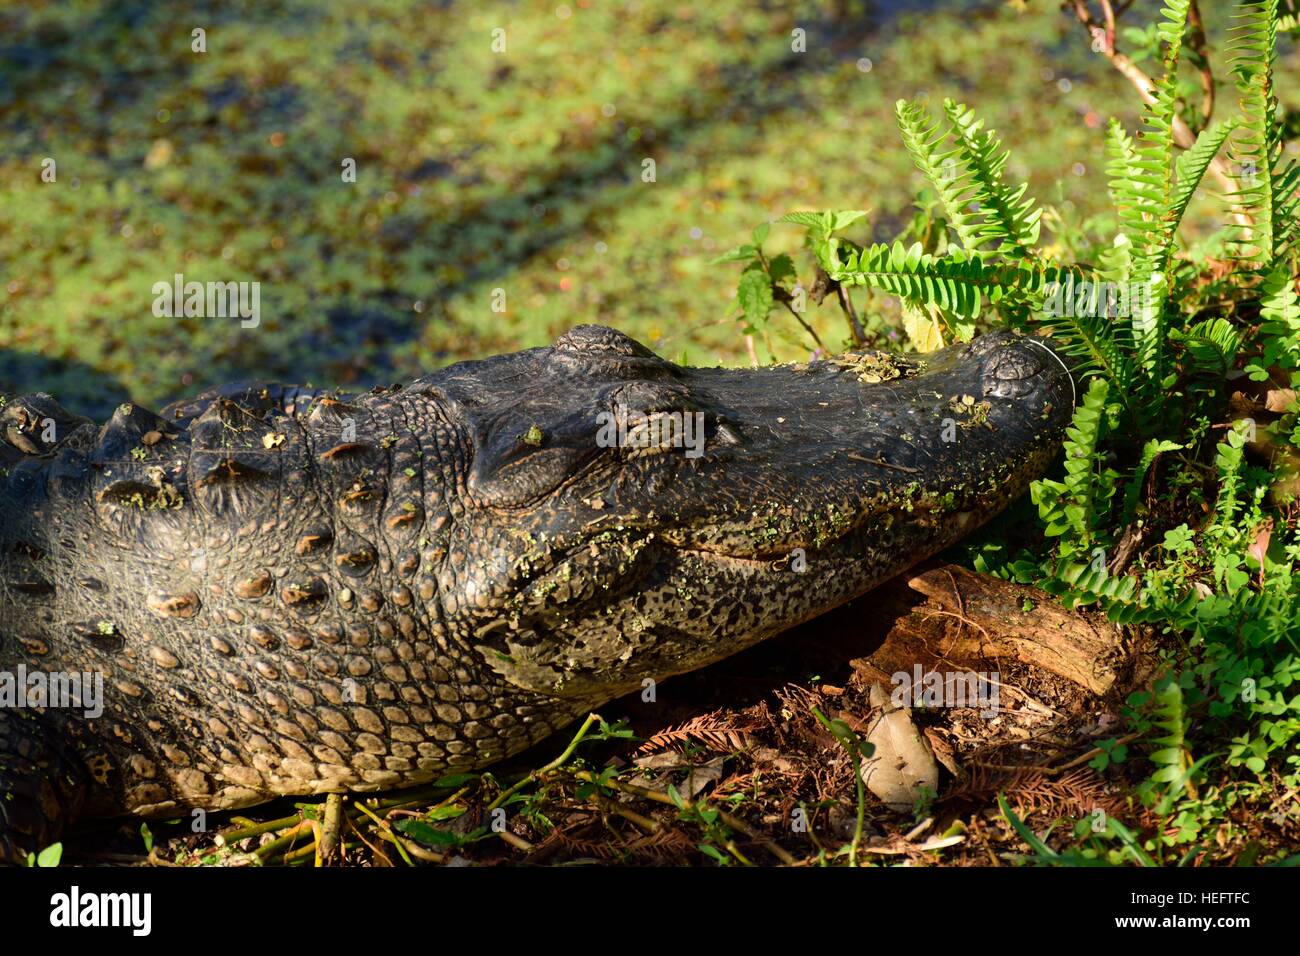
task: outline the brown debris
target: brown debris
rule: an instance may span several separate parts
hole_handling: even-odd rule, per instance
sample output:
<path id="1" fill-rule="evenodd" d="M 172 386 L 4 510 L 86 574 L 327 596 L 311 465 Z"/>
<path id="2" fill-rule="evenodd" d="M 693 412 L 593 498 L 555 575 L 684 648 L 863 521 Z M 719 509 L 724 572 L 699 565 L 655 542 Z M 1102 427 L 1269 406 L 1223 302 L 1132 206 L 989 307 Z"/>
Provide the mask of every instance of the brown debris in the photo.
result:
<path id="1" fill-rule="evenodd" d="M 1101 616 L 1066 610 L 1049 595 L 1037 589 L 969 571 L 956 565 L 929 566 L 907 580 L 906 587 L 926 597 L 926 601 L 894 621 L 880 649 L 853 663 L 864 679 L 889 685 L 891 674 L 910 672 L 919 663 L 924 671 L 952 669 L 953 664 L 1012 659 L 1069 680 L 1092 694 L 1102 696 L 1113 686 L 1121 653 L 1121 635 Z M 885 586 L 898 590 L 901 578 Z"/>

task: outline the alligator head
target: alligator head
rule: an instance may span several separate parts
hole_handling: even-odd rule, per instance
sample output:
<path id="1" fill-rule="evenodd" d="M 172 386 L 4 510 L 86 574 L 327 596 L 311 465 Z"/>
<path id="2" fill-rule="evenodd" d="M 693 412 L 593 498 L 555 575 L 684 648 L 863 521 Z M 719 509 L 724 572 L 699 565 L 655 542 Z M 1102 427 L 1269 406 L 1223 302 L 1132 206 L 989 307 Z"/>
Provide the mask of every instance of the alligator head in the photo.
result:
<path id="1" fill-rule="evenodd" d="M 609 698 L 661 677 L 696 669 L 837 605 L 958 540 L 1019 495 L 1054 455 L 1073 408 L 1073 383 L 1062 361 L 1041 340 L 1000 332 L 920 357 L 861 351 L 807 365 L 744 370 L 681 368 L 613 329 L 585 325 L 563 335 L 553 346 L 455 366 L 421 383 L 456 432 L 465 508 L 439 592 L 446 616 L 468 619 L 474 647 L 493 670 L 511 684 L 553 697 Z"/>

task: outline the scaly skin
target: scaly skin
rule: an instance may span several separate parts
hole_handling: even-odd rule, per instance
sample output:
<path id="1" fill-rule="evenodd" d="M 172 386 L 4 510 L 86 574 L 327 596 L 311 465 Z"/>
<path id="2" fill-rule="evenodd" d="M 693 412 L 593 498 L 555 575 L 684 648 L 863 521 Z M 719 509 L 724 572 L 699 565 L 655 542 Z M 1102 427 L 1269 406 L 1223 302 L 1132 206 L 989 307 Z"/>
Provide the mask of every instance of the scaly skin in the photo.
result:
<path id="1" fill-rule="evenodd" d="M 677 368 L 617 331 L 585 325 L 548 347 L 456 365 L 400 388 L 343 399 L 298 389 L 229 387 L 158 415 L 125 405 L 100 429 L 39 394 L 7 403 L 0 419 L 0 672 L 102 674 L 104 714 L 95 718 L 69 706 L 0 709 L 0 859 L 48 845 L 75 816 L 174 814 L 182 808 L 230 809 L 286 795 L 419 785 L 452 770 L 475 770 L 530 746 L 594 707 L 654 680 L 702 667 L 848 600 L 960 538 L 1020 494 L 1056 453 L 1073 405 L 1073 385 L 1061 361 L 1041 342 L 1002 332 L 917 359 L 858 352 L 805 366 L 744 370 Z M 703 412 L 707 442 L 698 458 L 679 448 L 600 447 L 598 412 Z"/>

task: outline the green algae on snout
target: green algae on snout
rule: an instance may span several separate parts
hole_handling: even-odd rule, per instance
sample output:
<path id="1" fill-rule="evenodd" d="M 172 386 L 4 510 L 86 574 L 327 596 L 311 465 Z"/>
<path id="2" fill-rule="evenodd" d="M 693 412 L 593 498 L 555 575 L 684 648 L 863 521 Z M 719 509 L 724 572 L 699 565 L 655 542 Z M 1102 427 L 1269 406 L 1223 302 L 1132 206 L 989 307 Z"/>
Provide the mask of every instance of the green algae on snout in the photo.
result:
<path id="1" fill-rule="evenodd" d="M 970 428 L 983 426 L 992 430 L 993 426 L 989 421 L 989 414 L 992 409 L 991 403 L 987 400 L 976 402 L 972 396 L 968 395 L 954 396 L 948 403 L 948 409 L 954 413 L 966 417 L 958 424 L 963 428 Z"/>

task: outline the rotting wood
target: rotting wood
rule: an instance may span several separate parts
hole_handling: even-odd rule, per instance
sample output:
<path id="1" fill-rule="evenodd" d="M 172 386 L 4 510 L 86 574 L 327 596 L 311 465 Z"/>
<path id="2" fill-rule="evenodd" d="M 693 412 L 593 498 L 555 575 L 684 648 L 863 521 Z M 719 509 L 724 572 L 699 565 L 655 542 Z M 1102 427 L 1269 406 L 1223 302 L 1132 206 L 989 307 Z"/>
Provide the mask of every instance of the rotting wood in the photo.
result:
<path id="1" fill-rule="evenodd" d="M 1117 679 L 1117 666 L 1122 658 L 1122 641 L 1119 632 L 1100 615 L 1067 610 L 1040 589 L 973 572 L 960 566 L 930 564 L 885 586 L 896 597 L 914 600 L 909 590 L 926 598 L 895 619 L 879 649 L 853 664 L 866 679 L 887 684 L 894 673 L 910 672 L 917 663 L 925 670 L 951 670 L 955 664 L 1011 658 L 1062 677 L 1099 696 L 1106 694 Z"/>

